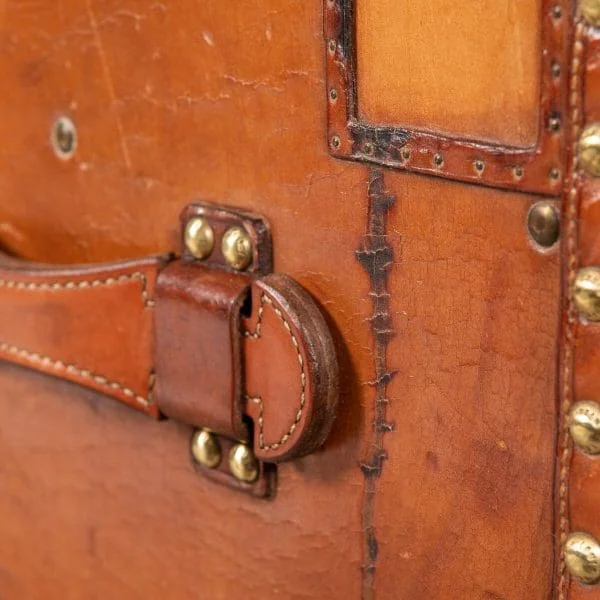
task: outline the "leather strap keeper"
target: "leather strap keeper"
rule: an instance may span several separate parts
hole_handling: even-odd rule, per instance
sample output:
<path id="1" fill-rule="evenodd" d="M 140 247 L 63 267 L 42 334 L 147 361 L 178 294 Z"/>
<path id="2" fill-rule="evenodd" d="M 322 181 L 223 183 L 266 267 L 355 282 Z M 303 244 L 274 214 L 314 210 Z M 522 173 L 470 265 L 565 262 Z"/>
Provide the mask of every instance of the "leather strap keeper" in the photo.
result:
<path id="1" fill-rule="evenodd" d="M 242 421 L 242 378 L 240 336 L 240 310 L 247 296 L 250 279 L 245 275 L 205 268 L 192 263 L 178 261 L 169 265 L 162 271 L 157 283 L 156 330 L 156 352 L 157 396 L 161 412 L 167 416 L 198 427 L 205 427 L 230 438 L 247 441 L 248 433 Z"/>

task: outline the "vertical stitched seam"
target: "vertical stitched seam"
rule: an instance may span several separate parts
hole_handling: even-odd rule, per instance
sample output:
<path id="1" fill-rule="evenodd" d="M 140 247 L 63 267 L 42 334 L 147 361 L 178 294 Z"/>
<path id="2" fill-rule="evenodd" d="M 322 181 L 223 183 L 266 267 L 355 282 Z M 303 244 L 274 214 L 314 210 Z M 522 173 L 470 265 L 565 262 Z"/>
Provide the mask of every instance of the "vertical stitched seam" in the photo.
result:
<path id="1" fill-rule="evenodd" d="M 564 546 L 569 530 L 569 476 L 571 445 L 568 423 L 568 413 L 572 400 L 571 396 L 573 392 L 571 384 L 572 373 L 574 332 L 577 316 L 573 298 L 573 286 L 576 275 L 578 259 L 577 252 L 577 220 L 579 193 L 579 164 L 577 152 L 577 145 L 581 130 L 582 108 L 581 87 L 584 26 L 578 13 L 575 17 L 576 27 L 575 31 L 569 90 L 569 102 L 571 114 L 572 134 L 572 144 L 571 179 L 568 193 L 566 210 L 567 222 L 567 279 L 566 284 L 567 304 L 566 308 L 567 316 L 563 362 L 560 434 L 561 442 L 559 465 L 559 533 L 560 537 L 559 580 L 558 600 L 566 600 L 568 596 L 568 575 L 564 555 Z"/>
<path id="2" fill-rule="evenodd" d="M 263 399 L 260 396 L 252 397 L 246 394 L 244 399 L 259 404 L 259 415 L 258 419 L 259 433 L 259 447 L 263 450 L 275 450 L 286 444 L 296 429 L 302 417 L 306 401 L 306 380 L 305 365 L 296 336 L 292 332 L 291 327 L 279 309 L 273 305 L 272 300 L 263 293 L 260 300 L 261 305 L 259 309 L 256 328 L 253 332 L 244 330 L 243 335 L 249 339 L 256 340 L 260 338 L 265 304 L 269 305 L 283 324 L 290 337 L 295 350 L 300 368 L 300 378 L 301 384 L 300 403 L 293 422 L 286 433 L 281 437 L 279 441 L 271 444 L 264 444 L 264 421 L 263 417 L 264 405 Z"/>

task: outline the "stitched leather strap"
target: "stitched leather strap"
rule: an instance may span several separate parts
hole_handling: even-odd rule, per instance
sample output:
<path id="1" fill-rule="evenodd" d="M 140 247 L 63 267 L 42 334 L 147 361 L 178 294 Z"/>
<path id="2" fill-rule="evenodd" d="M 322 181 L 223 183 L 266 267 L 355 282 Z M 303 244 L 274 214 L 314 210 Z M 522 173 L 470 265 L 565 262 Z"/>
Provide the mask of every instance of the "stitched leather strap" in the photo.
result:
<path id="1" fill-rule="evenodd" d="M 322 444 L 331 427 L 337 403 L 337 363 L 332 339 L 320 310 L 306 291 L 286 276 L 270 275 L 258 280 L 242 274 L 207 267 L 192 261 L 180 260 L 167 264 L 167 258 L 156 257 L 113 264 L 51 269 L 0 257 L 0 358 L 92 388 L 155 417 L 163 414 L 194 426 L 205 427 L 232 439 L 249 441 L 253 429 L 256 458 L 274 463 L 308 453 Z M 247 416 L 255 425 L 248 429 Z"/>

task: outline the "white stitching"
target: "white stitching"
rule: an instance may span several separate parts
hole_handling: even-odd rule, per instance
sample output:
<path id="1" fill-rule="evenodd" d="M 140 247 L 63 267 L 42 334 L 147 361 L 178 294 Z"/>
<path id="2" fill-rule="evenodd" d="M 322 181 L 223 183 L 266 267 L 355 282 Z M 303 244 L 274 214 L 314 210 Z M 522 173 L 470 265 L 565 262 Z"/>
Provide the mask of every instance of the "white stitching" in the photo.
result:
<path id="1" fill-rule="evenodd" d="M 62 370 L 106 387 L 114 391 L 119 391 L 145 408 L 152 406 L 152 393 L 155 377 L 154 372 L 150 373 L 148 385 L 148 398 L 139 395 L 133 390 L 100 374 L 95 374 L 86 369 L 30 351 L 11 344 L 0 342 L 0 351 L 40 364 L 44 368 L 53 368 L 57 370 Z M 38 291 L 79 290 L 113 285 L 128 281 L 138 280 L 141 284 L 141 297 L 145 307 L 153 308 L 155 303 L 149 296 L 147 289 L 147 276 L 143 273 L 138 271 L 133 273 L 89 281 L 45 282 L 39 283 L 0 279 L 0 287 L 18 290 Z"/>
<path id="2" fill-rule="evenodd" d="M 301 392 L 299 408 L 296 412 L 295 418 L 288 430 L 279 441 L 271 444 L 264 444 L 264 424 L 263 413 L 264 405 L 263 400 L 260 396 L 256 397 L 252 397 L 245 395 L 246 400 L 259 404 L 259 415 L 258 419 L 259 433 L 259 446 L 261 450 L 275 450 L 287 443 L 301 420 L 306 401 L 306 381 L 305 364 L 300 349 L 298 341 L 291 329 L 289 324 L 279 309 L 275 307 L 271 299 L 263 293 L 260 300 L 261 304 L 258 313 L 258 318 L 256 328 L 253 332 L 248 331 L 244 331 L 243 335 L 249 339 L 258 340 L 261 336 L 262 321 L 264 313 L 264 305 L 268 304 L 282 322 L 290 336 L 292 344 L 295 348 L 300 369 Z"/>

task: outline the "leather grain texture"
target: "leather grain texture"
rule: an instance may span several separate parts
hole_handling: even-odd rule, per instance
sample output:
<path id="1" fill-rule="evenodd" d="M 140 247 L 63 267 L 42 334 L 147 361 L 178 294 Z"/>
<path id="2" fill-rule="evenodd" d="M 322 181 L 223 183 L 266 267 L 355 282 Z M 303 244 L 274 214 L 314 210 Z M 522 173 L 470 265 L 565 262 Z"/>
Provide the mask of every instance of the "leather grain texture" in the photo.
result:
<path id="1" fill-rule="evenodd" d="M 528 241 L 524 218 L 537 196 L 458 183 L 336 160 L 328 152 L 322 1 L 318 0 L 251 0 L 242 3 L 208 2 L 149 3 L 138 0 L 63 0 L 59 3 L 7 3 L 0 12 L 0 138 L 0 242 L 13 253 L 32 260 L 64 263 L 113 260 L 174 251 L 179 247 L 178 214 L 189 201 L 203 199 L 264 213 L 272 227 L 275 271 L 288 274 L 305 287 L 324 309 L 340 361 L 340 414 L 322 451 L 279 467 L 278 493 L 272 503 L 250 498 L 205 480 L 189 465 L 189 427 L 156 422 L 89 391 L 14 367 L 0 366 L 0 588 L 7 599 L 131 598 L 312 599 L 549 600 L 553 586 L 553 498 L 556 421 L 556 365 L 560 272 L 559 252 L 539 253 Z M 78 127 L 78 151 L 68 163 L 55 158 L 48 137 L 55 117 L 67 113 Z"/>

